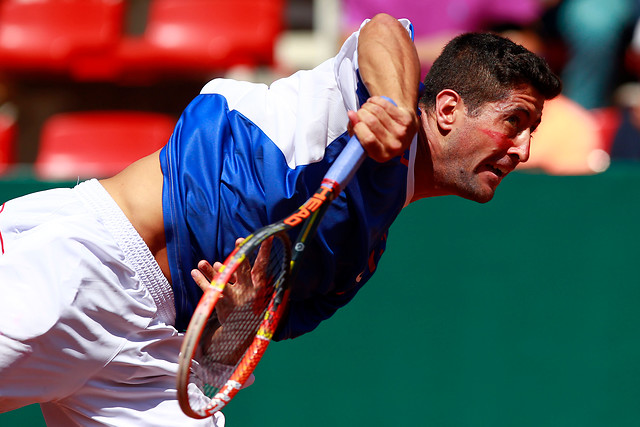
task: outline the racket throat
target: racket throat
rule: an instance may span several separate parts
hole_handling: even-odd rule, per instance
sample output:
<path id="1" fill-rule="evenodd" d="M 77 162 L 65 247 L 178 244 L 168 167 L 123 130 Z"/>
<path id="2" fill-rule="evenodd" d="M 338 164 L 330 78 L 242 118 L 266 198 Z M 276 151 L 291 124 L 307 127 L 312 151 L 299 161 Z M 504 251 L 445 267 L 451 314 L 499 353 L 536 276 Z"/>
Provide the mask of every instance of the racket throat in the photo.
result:
<path id="1" fill-rule="evenodd" d="M 329 180 L 325 178 L 319 188 L 311 198 L 310 198 L 292 214 L 283 220 L 284 223 L 290 227 L 294 227 L 306 220 L 307 221 L 315 215 L 317 216 L 318 211 L 323 212 L 330 203 L 337 197 L 341 190 L 339 184 L 335 181 Z"/>

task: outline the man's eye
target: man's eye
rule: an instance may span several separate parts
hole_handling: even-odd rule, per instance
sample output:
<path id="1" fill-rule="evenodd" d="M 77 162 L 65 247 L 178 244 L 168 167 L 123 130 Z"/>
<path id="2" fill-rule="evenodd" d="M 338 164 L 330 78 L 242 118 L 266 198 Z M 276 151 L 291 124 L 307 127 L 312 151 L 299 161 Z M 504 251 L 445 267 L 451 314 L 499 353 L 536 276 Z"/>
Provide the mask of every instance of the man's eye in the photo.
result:
<path id="1" fill-rule="evenodd" d="M 520 122 L 519 117 L 515 116 L 510 116 L 507 118 L 507 122 L 513 126 L 518 126 Z"/>

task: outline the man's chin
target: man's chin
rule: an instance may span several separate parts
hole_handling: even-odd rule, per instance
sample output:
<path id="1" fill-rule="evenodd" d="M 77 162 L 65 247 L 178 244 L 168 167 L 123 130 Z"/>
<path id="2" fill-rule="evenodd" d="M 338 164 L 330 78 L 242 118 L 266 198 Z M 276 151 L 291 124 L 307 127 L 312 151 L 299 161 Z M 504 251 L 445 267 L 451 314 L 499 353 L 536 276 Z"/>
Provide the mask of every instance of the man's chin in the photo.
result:
<path id="1" fill-rule="evenodd" d="M 491 194 L 490 196 L 482 198 L 475 199 L 474 201 L 475 201 L 482 204 L 486 203 L 492 200 L 494 194 Z"/>
<path id="2" fill-rule="evenodd" d="M 471 191 L 458 194 L 460 197 L 483 204 L 488 202 L 492 200 L 495 194 L 495 190 L 486 190 L 484 191 Z"/>

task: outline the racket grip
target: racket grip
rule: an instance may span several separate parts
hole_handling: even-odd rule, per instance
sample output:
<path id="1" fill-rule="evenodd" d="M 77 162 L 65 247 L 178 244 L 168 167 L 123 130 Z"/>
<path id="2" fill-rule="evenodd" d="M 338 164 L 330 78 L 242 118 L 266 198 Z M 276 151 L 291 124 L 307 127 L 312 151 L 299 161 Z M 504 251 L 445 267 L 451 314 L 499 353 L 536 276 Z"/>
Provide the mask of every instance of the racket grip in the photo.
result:
<path id="1" fill-rule="evenodd" d="M 353 177 L 356 171 L 366 157 L 366 152 L 355 135 L 350 138 L 350 139 L 338 157 L 333 163 L 325 176 L 325 179 L 333 181 L 339 184 L 341 191 Z"/>
<path id="2" fill-rule="evenodd" d="M 355 174 L 355 173 L 366 157 L 366 152 L 355 135 L 349 140 L 339 156 L 332 165 L 325 176 L 325 179 L 331 180 L 337 182 L 340 186 L 341 191 L 348 184 Z M 393 100 L 385 96 L 381 96 L 395 106 L 397 105 Z"/>

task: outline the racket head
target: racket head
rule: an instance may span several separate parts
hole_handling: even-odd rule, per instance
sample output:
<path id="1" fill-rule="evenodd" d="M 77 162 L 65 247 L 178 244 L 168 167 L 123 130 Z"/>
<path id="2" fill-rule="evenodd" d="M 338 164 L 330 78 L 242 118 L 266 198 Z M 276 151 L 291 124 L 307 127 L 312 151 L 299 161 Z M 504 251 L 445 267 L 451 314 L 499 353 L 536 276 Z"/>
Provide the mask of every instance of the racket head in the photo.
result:
<path id="1" fill-rule="evenodd" d="M 229 256 L 208 287 L 195 310 L 184 337 L 179 360 L 177 387 L 179 403 L 184 413 L 194 418 L 207 418 L 223 408 L 237 393 L 247 381 L 260 360 L 277 328 L 286 306 L 291 259 L 291 244 L 287 233 L 280 227 L 266 227 L 243 241 Z M 236 284 L 229 287 L 228 283 L 236 280 Z"/>

